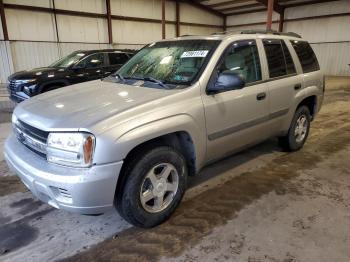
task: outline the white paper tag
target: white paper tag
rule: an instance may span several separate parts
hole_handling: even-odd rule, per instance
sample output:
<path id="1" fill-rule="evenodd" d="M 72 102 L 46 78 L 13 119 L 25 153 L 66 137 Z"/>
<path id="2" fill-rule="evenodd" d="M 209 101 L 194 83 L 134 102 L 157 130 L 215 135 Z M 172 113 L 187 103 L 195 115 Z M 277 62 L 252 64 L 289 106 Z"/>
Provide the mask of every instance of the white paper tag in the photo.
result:
<path id="1" fill-rule="evenodd" d="M 207 50 L 198 50 L 196 51 L 188 51 L 184 52 L 181 56 L 181 58 L 198 57 L 206 57 L 209 51 Z"/>

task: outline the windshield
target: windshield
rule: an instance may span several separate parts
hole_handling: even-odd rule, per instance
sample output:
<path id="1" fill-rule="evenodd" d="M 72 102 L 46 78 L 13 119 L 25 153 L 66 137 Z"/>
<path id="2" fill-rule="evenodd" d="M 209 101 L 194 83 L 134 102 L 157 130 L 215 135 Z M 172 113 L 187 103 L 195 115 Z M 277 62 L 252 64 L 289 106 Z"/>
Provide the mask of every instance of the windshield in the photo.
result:
<path id="1" fill-rule="evenodd" d="M 74 52 L 69 55 L 64 57 L 50 65 L 50 67 L 55 67 L 66 68 L 80 60 L 80 59 L 86 55 L 85 53 L 79 52 Z"/>
<path id="2" fill-rule="evenodd" d="M 201 70 L 204 64 L 206 64 L 219 42 L 215 40 L 183 40 L 179 41 L 169 41 L 153 43 L 142 49 L 133 57 L 115 74 L 123 79 L 131 78 L 157 81 L 165 84 L 188 85 L 195 79 Z"/>

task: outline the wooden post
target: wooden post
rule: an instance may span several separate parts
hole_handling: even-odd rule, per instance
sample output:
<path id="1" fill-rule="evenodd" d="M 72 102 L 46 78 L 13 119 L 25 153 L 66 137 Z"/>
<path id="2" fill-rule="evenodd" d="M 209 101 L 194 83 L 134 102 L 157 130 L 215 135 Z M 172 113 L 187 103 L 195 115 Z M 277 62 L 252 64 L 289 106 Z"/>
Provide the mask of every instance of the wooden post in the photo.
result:
<path id="1" fill-rule="evenodd" d="M 162 4 L 161 2 L 162 6 L 162 39 L 165 39 L 166 38 L 165 19 L 165 0 L 162 0 Z"/>
<path id="2" fill-rule="evenodd" d="M 272 26 L 272 18 L 273 10 L 274 0 L 268 0 L 267 18 L 266 28 L 267 30 L 271 30 Z"/>
<path id="3" fill-rule="evenodd" d="M 108 35 L 109 40 L 109 44 L 113 44 L 113 39 L 112 28 L 112 24 L 111 9 L 110 0 L 106 0 L 106 7 L 107 19 Z"/>
<path id="4" fill-rule="evenodd" d="M 9 38 L 8 33 L 6 20 L 4 7 L 3 0 L 0 0 L 0 14 L 2 26 L 4 38 L 5 41 L 9 41 Z"/>
<path id="5" fill-rule="evenodd" d="M 179 37 L 180 35 L 180 5 L 179 0 L 176 0 L 176 4 L 175 2 L 176 6 L 176 37 Z"/>
<path id="6" fill-rule="evenodd" d="M 281 14 L 280 12 L 279 27 L 279 32 L 283 32 L 284 20 L 284 10 L 282 10 Z"/>

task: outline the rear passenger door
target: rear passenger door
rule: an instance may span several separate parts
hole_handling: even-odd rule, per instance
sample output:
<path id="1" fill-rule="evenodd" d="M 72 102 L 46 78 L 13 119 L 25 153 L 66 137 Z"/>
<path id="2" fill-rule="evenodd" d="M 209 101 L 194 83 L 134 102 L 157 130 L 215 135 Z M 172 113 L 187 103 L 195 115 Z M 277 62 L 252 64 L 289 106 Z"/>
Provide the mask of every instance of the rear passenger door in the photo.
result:
<path id="1" fill-rule="evenodd" d="M 297 74 L 297 71 L 288 47 L 285 41 L 281 39 L 264 39 L 262 40 L 266 56 L 268 72 L 268 90 L 270 98 L 269 115 L 270 113 L 269 119 L 271 120 L 272 128 L 277 133 L 282 122 L 285 118 L 292 107 L 295 95 L 295 93 L 302 88 L 302 76 Z"/>

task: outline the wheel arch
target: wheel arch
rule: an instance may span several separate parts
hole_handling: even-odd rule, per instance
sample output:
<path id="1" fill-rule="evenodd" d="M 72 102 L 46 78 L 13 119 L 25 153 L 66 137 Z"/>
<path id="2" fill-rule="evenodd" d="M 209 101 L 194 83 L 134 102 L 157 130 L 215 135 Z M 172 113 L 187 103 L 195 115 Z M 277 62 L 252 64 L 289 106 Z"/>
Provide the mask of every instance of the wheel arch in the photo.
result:
<path id="1" fill-rule="evenodd" d="M 59 86 L 61 87 L 69 85 L 69 82 L 65 80 L 54 80 L 56 81 L 45 82 L 45 83 L 41 85 L 40 92 L 41 93 L 45 92 L 46 89 L 53 86 Z"/>
<path id="2" fill-rule="evenodd" d="M 115 197 L 122 191 L 127 179 L 127 173 L 126 171 L 134 158 L 140 156 L 143 152 L 148 151 L 156 147 L 164 146 L 168 146 L 173 148 L 184 156 L 186 163 L 188 169 L 189 175 L 193 175 L 197 172 L 196 159 L 196 150 L 191 135 L 186 131 L 178 131 L 170 133 L 164 134 L 143 142 L 137 145 L 130 150 L 124 159 L 122 167 L 117 181 Z"/>

